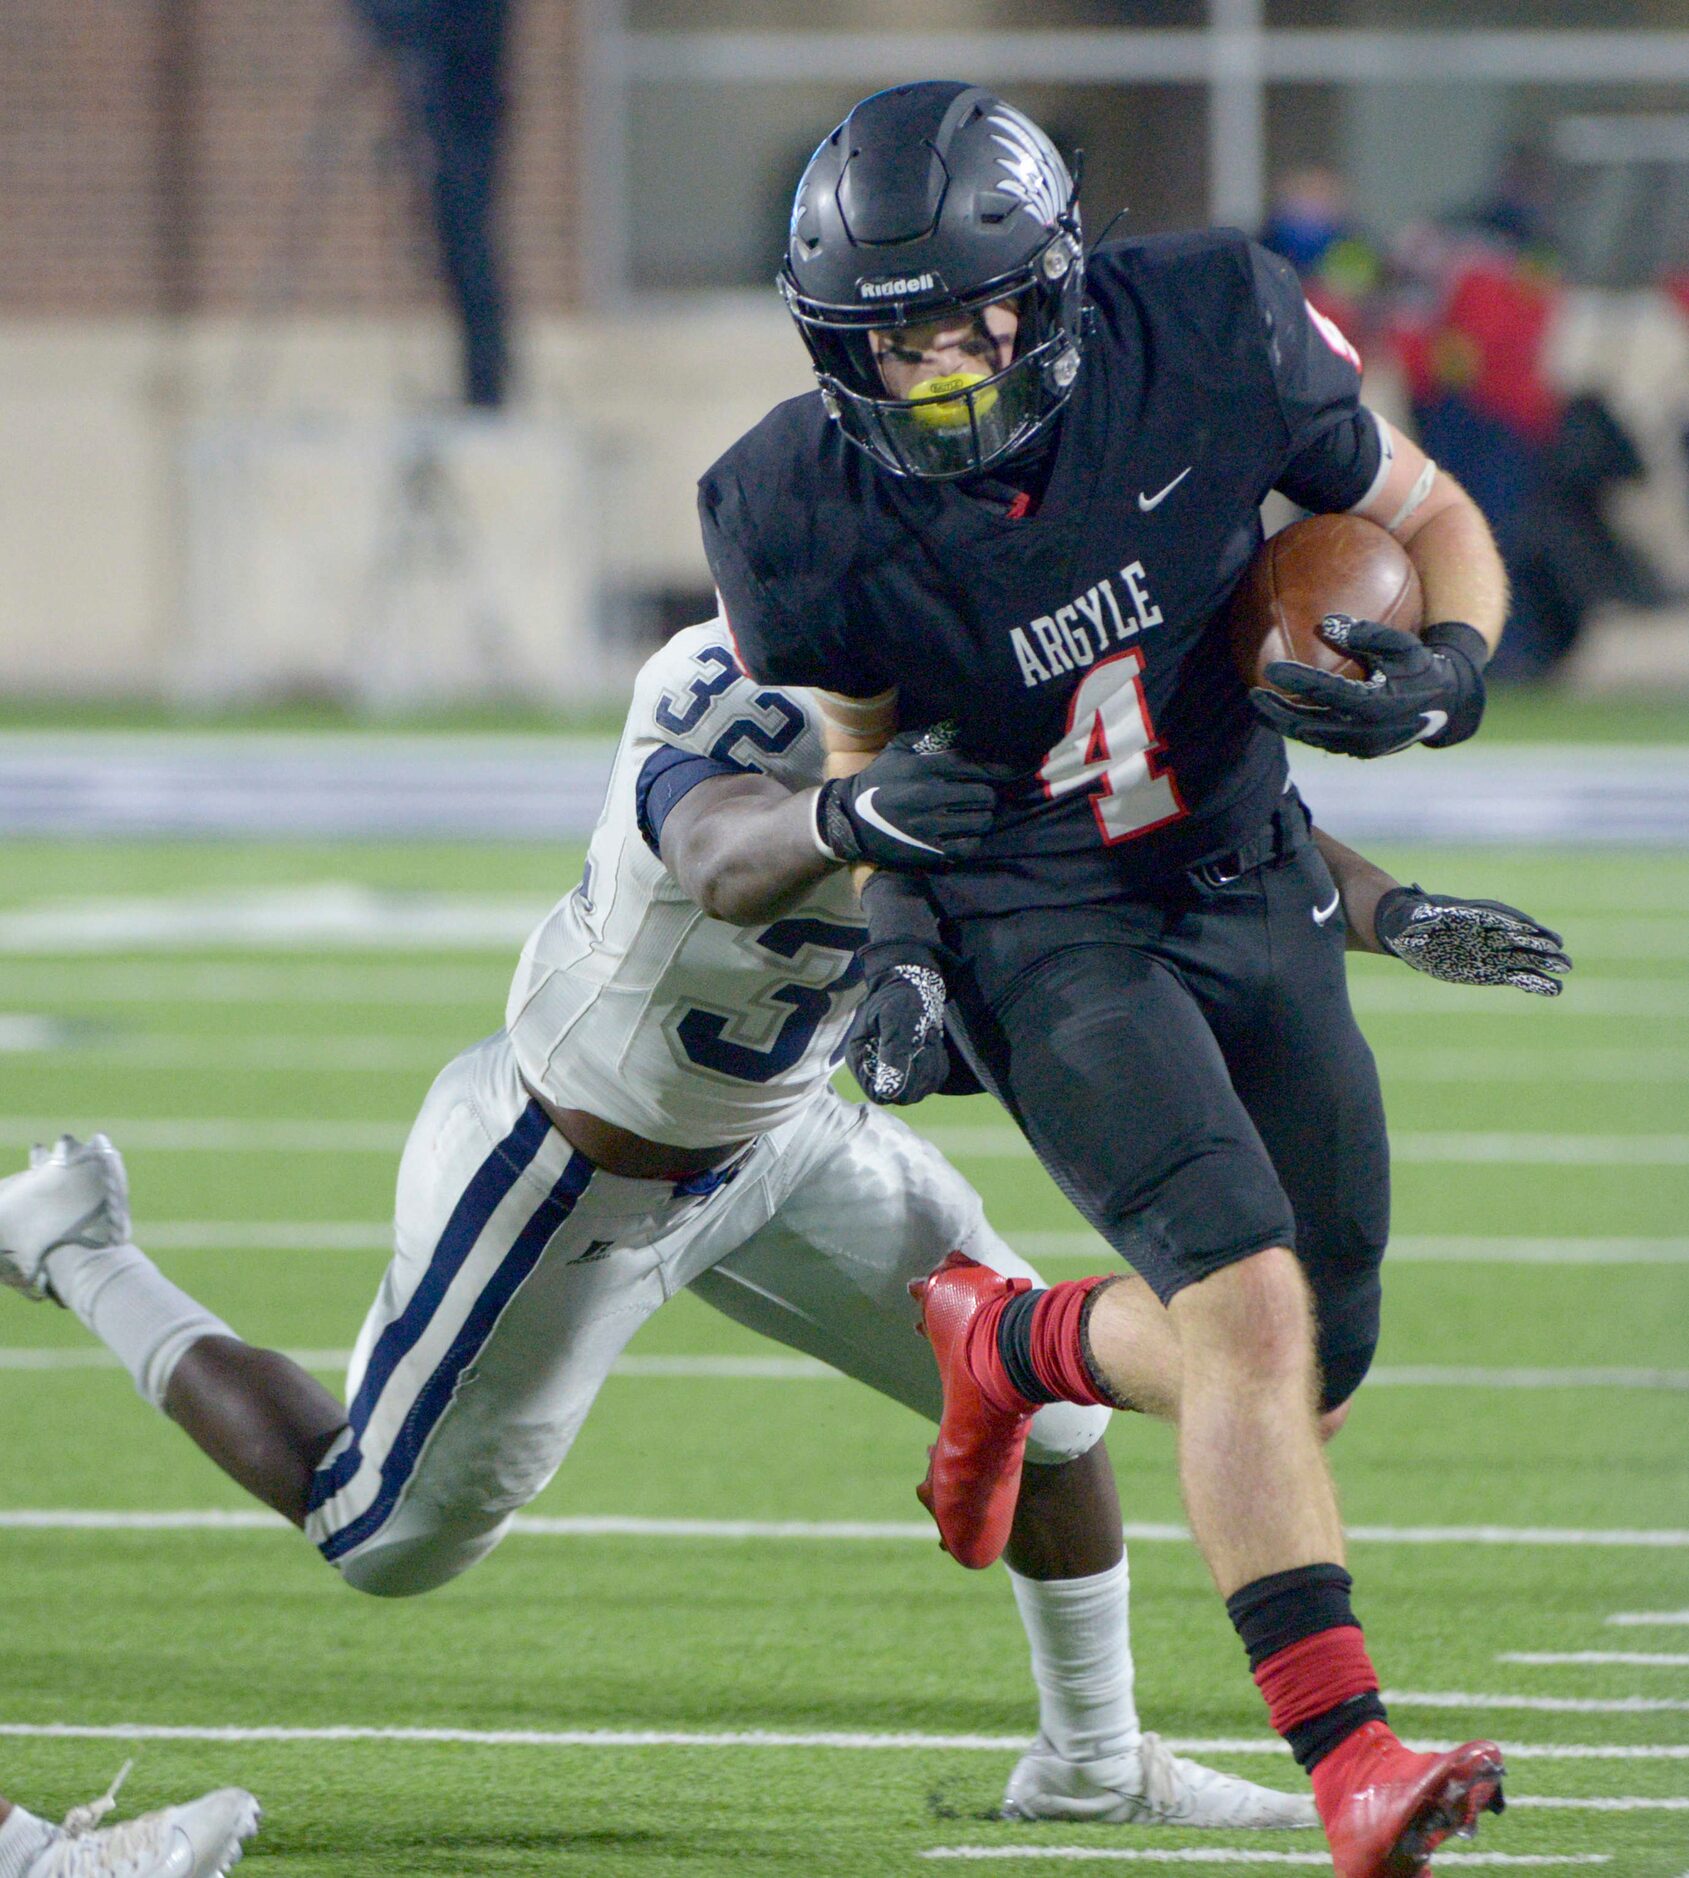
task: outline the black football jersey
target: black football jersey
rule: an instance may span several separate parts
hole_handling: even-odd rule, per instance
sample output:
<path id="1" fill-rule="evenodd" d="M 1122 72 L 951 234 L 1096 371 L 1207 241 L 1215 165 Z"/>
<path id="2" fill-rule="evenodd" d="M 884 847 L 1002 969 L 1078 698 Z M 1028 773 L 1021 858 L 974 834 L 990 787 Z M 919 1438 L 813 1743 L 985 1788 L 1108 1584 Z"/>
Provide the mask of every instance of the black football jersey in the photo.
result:
<path id="1" fill-rule="evenodd" d="M 1279 484 L 1308 507 L 1344 509 L 1364 498 L 1380 459 L 1375 430 L 1358 418 L 1359 362 L 1339 333 L 1309 309 L 1291 270 L 1237 233 L 1220 231 L 1119 243 L 1090 257 L 1087 285 L 1094 318 L 1036 511 L 1019 519 L 957 485 L 897 479 L 845 441 L 815 393 L 781 404 L 700 479 L 704 542 L 743 666 L 757 682 L 814 686 L 866 699 L 895 686 L 901 728 L 953 720 L 963 749 L 1022 771 L 982 852 L 935 887 L 946 910 L 958 916 L 1128 894 L 1239 841 L 1262 824 L 1287 783 L 1282 740 L 1254 714 L 1230 653 L 1223 605 L 1262 538 L 1259 504 Z"/>

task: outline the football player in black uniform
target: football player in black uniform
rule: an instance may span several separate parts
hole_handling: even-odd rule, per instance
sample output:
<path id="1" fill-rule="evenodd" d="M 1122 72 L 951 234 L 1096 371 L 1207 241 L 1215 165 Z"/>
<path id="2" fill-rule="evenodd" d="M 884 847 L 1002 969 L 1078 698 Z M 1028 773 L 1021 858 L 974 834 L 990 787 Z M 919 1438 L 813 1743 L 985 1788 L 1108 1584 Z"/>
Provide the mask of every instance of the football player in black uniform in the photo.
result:
<path id="1" fill-rule="evenodd" d="M 1322 1448 L 1372 1359 L 1387 1220 L 1387 1146 L 1375 1068 L 1347 1004 L 1338 896 L 1287 776 L 1282 735 L 1367 757 L 1470 737 L 1484 709 L 1483 667 L 1505 617 L 1505 575 L 1482 517 L 1464 492 L 1359 400 L 1359 361 L 1341 333 L 1308 307 L 1290 269 L 1239 234 L 1224 230 L 1083 249 L 1075 185 L 1039 127 L 986 90 L 926 82 L 870 97 L 816 151 L 798 189 L 781 287 L 816 367 L 820 391 L 779 406 L 701 478 L 703 536 L 744 667 L 756 680 L 822 691 L 836 778 L 820 795 L 815 838 L 825 854 L 878 865 L 864 892 L 874 942 L 855 1062 L 877 1099 L 912 1100 L 943 1081 L 946 987 L 975 1073 L 1007 1106 L 1056 1180 L 1166 1305 L 1182 1351 L 1179 1455 L 1190 1518 L 1278 1728 L 1309 1771 L 1340 1878 L 1410 1878 L 1442 1839 L 1500 1803 L 1501 1756 L 1485 1741 L 1439 1756 L 1410 1754 L 1390 1731 L 1351 1602 L 1341 1526 Z M 1133 1403 L 1129 1281 L 1088 1280 L 1031 1293 L 962 1260 L 927 1282 L 922 1314 L 945 1380 L 946 1413 L 924 1496 L 958 1558 L 988 1564 L 1004 1543 L 1027 1415 L 1051 1398 Z M 1230 658 L 1222 608 L 1262 537 L 1258 507 L 1273 488 L 1313 511 L 1356 511 L 1391 530 L 1417 564 L 1430 626 L 1421 640 L 1370 621 L 1334 620 L 1326 631 L 1370 671 L 1365 683 L 1279 665 L 1276 695 L 1246 690 Z M 979 845 L 913 838 L 851 777 L 898 731 L 958 745 L 999 787 L 997 819 Z"/>

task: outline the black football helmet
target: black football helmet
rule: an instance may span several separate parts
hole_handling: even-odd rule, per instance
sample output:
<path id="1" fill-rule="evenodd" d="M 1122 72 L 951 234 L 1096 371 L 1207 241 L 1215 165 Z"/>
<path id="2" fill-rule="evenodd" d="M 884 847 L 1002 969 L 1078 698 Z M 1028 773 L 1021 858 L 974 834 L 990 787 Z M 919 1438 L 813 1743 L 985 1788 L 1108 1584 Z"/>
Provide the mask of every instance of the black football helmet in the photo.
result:
<path id="1" fill-rule="evenodd" d="M 1051 141 L 1030 119 L 986 89 L 931 80 L 882 91 L 861 102 L 814 153 L 797 188 L 780 287 L 814 363 L 823 398 L 846 437 L 895 475 L 935 481 L 968 475 L 1021 453 L 1050 426 L 1070 394 L 1079 366 L 1083 332 L 1083 254 L 1076 185 Z M 1003 370 L 962 383 L 938 378 L 923 396 L 888 396 L 869 335 L 956 315 L 977 317 L 998 301 L 1012 301 L 1019 320 L 1012 360 Z"/>

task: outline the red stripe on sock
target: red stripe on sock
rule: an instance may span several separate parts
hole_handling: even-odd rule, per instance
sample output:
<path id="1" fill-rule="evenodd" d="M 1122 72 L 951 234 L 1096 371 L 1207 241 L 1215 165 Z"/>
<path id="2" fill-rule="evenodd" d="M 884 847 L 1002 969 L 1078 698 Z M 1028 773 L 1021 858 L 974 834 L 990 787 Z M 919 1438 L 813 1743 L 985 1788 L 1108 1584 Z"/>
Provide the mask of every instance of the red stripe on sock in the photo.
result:
<path id="1" fill-rule="evenodd" d="M 1343 1625 L 1302 1639 L 1265 1659 L 1253 1674 L 1268 1705 L 1272 1728 L 1283 1737 L 1302 1723 L 1313 1720 L 1357 1696 L 1377 1692 L 1379 1685 L 1359 1626 Z"/>
<path id="2" fill-rule="evenodd" d="M 1110 1406 L 1109 1400 L 1094 1384 L 1083 1352 L 1082 1325 L 1086 1297 L 1107 1279 L 1102 1275 L 1057 1284 L 1045 1292 L 1034 1307 L 1030 1336 L 1030 1353 L 1033 1370 L 1042 1386 L 1058 1399 L 1083 1405 Z"/>

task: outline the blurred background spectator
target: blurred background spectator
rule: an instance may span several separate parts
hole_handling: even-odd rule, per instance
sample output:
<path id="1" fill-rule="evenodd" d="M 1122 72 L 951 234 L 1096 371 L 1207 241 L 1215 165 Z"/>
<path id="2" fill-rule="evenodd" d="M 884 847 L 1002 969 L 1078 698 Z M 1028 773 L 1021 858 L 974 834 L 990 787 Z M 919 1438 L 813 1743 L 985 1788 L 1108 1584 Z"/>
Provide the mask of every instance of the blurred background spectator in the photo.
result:
<path id="1" fill-rule="evenodd" d="M 1339 326 L 1358 348 L 1369 344 L 1382 282 L 1382 264 L 1376 245 L 1355 223 L 1345 180 L 1331 167 L 1316 165 L 1291 171 L 1276 185 L 1269 215 L 1259 239 L 1297 269 L 1311 303 Z"/>
<path id="2" fill-rule="evenodd" d="M 495 225 L 495 191 L 505 101 L 503 75 L 510 0 L 353 0 L 374 37 L 396 64 L 401 102 L 414 129 L 421 178 L 430 201 L 441 271 L 462 331 L 463 401 L 490 409 L 504 403 L 509 362 L 502 270 Z"/>
<path id="3" fill-rule="evenodd" d="M 1258 229 L 1302 270 L 1312 298 L 1361 342 L 1373 397 L 1474 489 L 1504 538 L 1521 599 L 1507 659 L 1520 674 L 1566 669 L 1579 684 L 1620 680 L 1633 642 L 1689 688 L 1689 614 L 1638 609 L 1689 589 L 1689 39 L 1678 0 L 1042 0 L 927 0 L 917 21 L 893 1 L 639 0 L 212 0 L 132 10 L 94 0 L 15 0 L 0 12 L 0 241 L 0 536 L 12 625 L 0 645 L 0 693 L 163 696 L 204 706 L 301 695 L 385 710 L 498 698 L 562 707 L 616 697 L 645 645 L 710 602 L 691 496 L 696 473 L 774 400 L 806 388 L 805 361 L 771 289 L 793 182 L 816 138 L 868 89 L 929 71 L 935 38 L 1083 152 L 1091 236 L 1221 222 Z"/>

